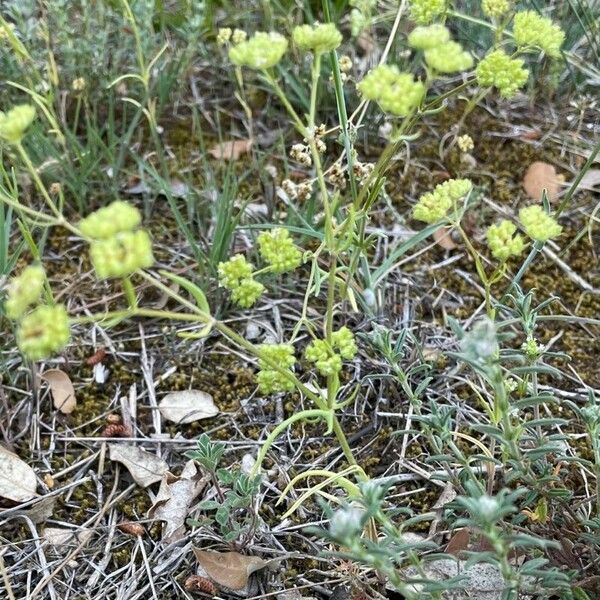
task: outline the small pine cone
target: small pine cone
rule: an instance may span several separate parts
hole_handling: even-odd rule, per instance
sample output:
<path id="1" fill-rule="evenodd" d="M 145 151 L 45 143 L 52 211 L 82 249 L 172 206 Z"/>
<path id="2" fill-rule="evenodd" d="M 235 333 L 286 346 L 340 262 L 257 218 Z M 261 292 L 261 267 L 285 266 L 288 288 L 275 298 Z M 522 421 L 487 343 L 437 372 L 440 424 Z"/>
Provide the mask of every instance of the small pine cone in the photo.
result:
<path id="1" fill-rule="evenodd" d="M 139 523 L 129 521 L 123 522 L 117 525 L 118 528 L 125 533 L 135 536 L 143 536 L 146 532 L 144 527 Z"/>
<path id="2" fill-rule="evenodd" d="M 185 590 L 189 592 L 197 592 L 213 596 L 217 595 L 218 590 L 212 582 L 208 578 L 196 575 L 192 575 L 187 578 L 184 584 Z"/>
<path id="3" fill-rule="evenodd" d="M 106 426 L 102 432 L 100 437 L 131 437 L 131 430 L 123 424 L 117 423 L 113 423 Z"/>

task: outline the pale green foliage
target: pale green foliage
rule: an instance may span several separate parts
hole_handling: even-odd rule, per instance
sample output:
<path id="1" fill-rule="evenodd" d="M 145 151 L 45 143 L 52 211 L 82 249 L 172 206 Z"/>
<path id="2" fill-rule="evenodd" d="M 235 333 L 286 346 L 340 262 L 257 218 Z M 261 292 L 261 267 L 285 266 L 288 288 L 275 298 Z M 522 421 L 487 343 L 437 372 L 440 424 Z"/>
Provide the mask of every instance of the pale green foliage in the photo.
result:
<path id="1" fill-rule="evenodd" d="M 473 65 L 473 58 L 468 52 L 464 51 L 462 47 L 459 43 L 452 41 L 448 41 L 441 45 L 425 50 L 425 60 L 429 67 L 440 73 L 451 73 L 463 71 L 470 69 Z"/>
<path id="2" fill-rule="evenodd" d="M 302 253 L 294 244 L 287 229 L 283 228 L 276 228 L 270 231 L 261 233 L 258 237 L 258 245 L 261 256 L 271 267 L 274 272 L 281 273 L 294 270 L 301 264 L 302 258 Z"/>
<path id="3" fill-rule="evenodd" d="M 516 233 L 516 227 L 510 220 L 502 220 L 500 223 L 491 225 L 488 229 L 486 235 L 489 248 L 495 258 L 503 262 L 512 256 L 517 256 L 521 254 L 526 246 L 522 236 Z"/>
<path id="4" fill-rule="evenodd" d="M 13 144 L 20 142 L 25 133 L 35 118 L 36 111 L 34 106 L 26 104 L 15 106 L 6 113 L 0 111 L 0 139 L 8 143 Z"/>
<path id="5" fill-rule="evenodd" d="M 253 69 L 262 70 L 268 69 L 274 66 L 279 62 L 286 51 L 288 46 L 288 42 L 286 38 L 280 34 L 275 32 L 257 32 L 253 37 L 230 48 L 229 52 L 229 56 L 232 62 L 239 66 L 246 66 Z"/>
<path id="6" fill-rule="evenodd" d="M 23 354 L 32 360 L 38 360 L 46 358 L 52 354 L 63 349 L 70 339 L 69 322 L 67 312 L 63 304 L 53 306 L 39 306 L 23 318 L 19 325 L 17 332 L 17 345 Z"/>
<path id="7" fill-rule="evenodd" d="M 367 75 L 358 85 L 358 89 L 366 99 L 377 101 L 382 110 L 397 116 L 406 116 L 417 108 L 425 93 L 425 88 L 422 82 L 415 80 L 413 74 L 401 72 L 395 66 L 381 65 L 370 71 Z"/>
<path id="8" fill-rule="evenodd" d="M 12 319 L 17 319 L 21 317 L 30 306 L 39 300 L 43 289 L 45 278 L 45 273 L 43 268 L 38 265 L 30 265 L 23 270 L 20 275 L 12 279 L 8 291 L 8 295 L 5 304 L 5 310 L 8 317 Z"/>
<path id="9" fill-rule="evenodd" d="M 565 34 L 560 27 L 552 22 L 549 18 L 541 16 L 534 11 L 530 10 L 526 11 L 517 12 L 514 18 L 513 31 L 515 41 L 520 47 L 527 46 L 536 46 L 542 49 L 548 56 L 555 57 L 560 56 L 560 49 L 564 41 Z"/>
<path id="10" fill-rule="evenodd" d="M 151 267 L 154 262 L 151 239 L 147 231 L 140 229 L 136 231 L 123 231 L 105 239 L 93 240 L 90 245 L 90 257 L 98 278 L 103 279 L 115 277 L 125 277 L 132 274 L 139 269 Z"/>
<path id="11" fill-rule="evenodd" d="M 452 179 L 436 186 L 433 191 L 423 194 L 413 209 L 413 217 L 418 220 L 428 223 L 433 223 L 445 217 L 449 211 L 456 203 L 460 199 L 466 196 L 472 190 L 472 182 L 467 179 Z"/>
<path id="12" fill-rule="evenodd" d="M 485 87 L 496 87 L 499 91 L 501 96 L 509 98 L 515 95 L 521 87 L 526 84 L 529 74 L 528 69 L 524 68 L 524 60 L 517 58 L 512 58 L 506 54 L 503 50 L 495 50 L 487 55 L 477 66 L 476 71 L 477 80 L 480 86 Z"/>
<path id="13" fill-rule="evenodd" d="M 444 14 L 447 8 L 447 4 L 446 0 L 410 0 L 410 17 L 416 22 L 420 24 L 427 24 Z"/>
<path id="14" fill-rule="evenodd" d="M 450 40 L 450 32 L 444 25 L 438 24 L 433 24 L 429 26 L 418 26 L 408 35 L 408 43 L 412 48 L 426 50 L 442 45 Z"/>
<path id="15" fill-rule="evenodd" d="M 293 39 L 295 44 L 302 50 L 307 51 L 311 51 L 316 54 L 320 54 L 334 50 L 342 43 L 342 35 L 333 23 L 322 24 L 318 23 L 314 25 L 303 25 L 295 27 L 293 31 Z"/>
<path id="16" fill-rule="evenodd" d="M 528 236 L 537 241 L 547 241 L 559 236 L 562 232 L 562 228 L 555 219 L 545 212 L 541 205 L 532 205 L 522 208 L 519 212 L 519 219 Z"/>
<path id="17" fill-rule="evenodd" d="M 106 239 L 120 232 L 133 230 L 140 224 L 142 219 L 140 211 L 128 202 L 117 200 L 105 207 L 99 209 L 89 215 L 80 221 L 79 228 L 82 234 L 87 237 L 95 239 Z"/>
<path id="18" fill-rule="evenodd" d="M 511 0 L 482 0 L 482 9 L 485 15 L 489 17 L 496 18 L 500 17 L 508 12 L 511 7 Z"/>
<path id="19" fill-rule="evenodd" d="M 265 394 L 270 394 L 294 389 L 294 383 L 283 374 L 272 368 L 268 361 L 276 364 L 283 369 L 290 370 L 294 365 L 296 360 L 294 354 L 294 347 L 290 344 L 262 344 L 259 348 L 261 354 L 259 360 L 259 366 L 260 370 L 257 375 L 257 380 L 260 390 Z"/>

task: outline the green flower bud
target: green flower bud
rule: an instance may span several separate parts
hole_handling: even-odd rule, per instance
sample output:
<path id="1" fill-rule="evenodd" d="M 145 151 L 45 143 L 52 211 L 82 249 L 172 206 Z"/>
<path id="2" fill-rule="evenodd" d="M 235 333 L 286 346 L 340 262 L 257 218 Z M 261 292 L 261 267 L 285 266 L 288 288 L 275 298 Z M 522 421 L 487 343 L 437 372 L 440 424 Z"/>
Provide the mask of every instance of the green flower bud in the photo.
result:
<path id="1" fill-rule="evenodd" d="M 396 66 L 381 65 L 370 71 L 367 75 L 358 85 L 358 89 L 366 99 L 377 101 L 383 111 L 399 116 L 406 116 L 418 107 L 425 93 L 425 86 L 419 81 L 415 81 L 412 74 L 399 72 Z"/>
<path id="2" fill-rule="evenodd" d="M 269 394 L 286 391 L 290 391 L 294 389 L 294 383 L 278 371 L 272 369 L 267 360 L 272 362 L 285 369 L 291 370 L 296 361 L 294 354 L 294 347 L 290 344 L 263 344 L 259 346 L 262 355 L 259 359 L 259 371 L 257 375 L 257 381 L 261 392 L 265 394 Z"/>
<path id="3" fill-rule="evenodd" d="M 38 360 L 46 358 L 52 354 L 61 350 L 66 346 L 70 338 L 69 323 L 67 312 L 63 304 L 53 306 L 39 306 L 23 318 L 17 331 L 17 344 L 22 353 L 31 360 Z"/>
<path id="4" fill-rule="evenodd" d="M 473 65 L 473 58 L 468 52 L 464 51 L 462 47 L 459 43 L 453 41 L 449 41 L 441 45 L 425 50 L 424 54 L 425 60 L 429 67 L 440 73 L 451 73 L 463 71 L 470 69 Z"/>
<path id="5" fill-rule="evenodd" d="M 334 50 L 342 43 L 342 35 L 333 23 L 321 24 L 317 23 L 314 25 L 304 25 L 295 27 L 293 31 L 293 39 L 295 44 L 302 50 L 307 51 L 311 51 L 316 54 L 320 54 Z"/>
<path id="6" fill-rule="evenodd" d="M 510 0 L 482 0 L 482 9 L 485 15 L 489 17 L 496 18 L 500 17 L 509 11 L 511 4 Z"/>
<path id="7" fill-rule="evenodd" d="M 243 308 L 248 308 L 254 305 L 265 289 L 261 283 L 256 281 L 251 277 L 242 280 L 231 291 L 231 298 L 234 303 Z"/>
<path id="8" fill-rule="evenodd" d="M 0 140 L 13 144 L 20 142 L 26 131 L 34 120 L 36 113 L 35 107 L 31 105 L 23 104 L 14 107 L 6 113 L 0 112 Z"/>
<path id="9" fill-rule="evenodd" d="M 235 65 L 242 66 L 246 66 L 253 69 L 264 70 L 275 66 L 281 59 L 287 49 L 288 42 L 281 34 L 273 32 L 268 33 L 264 32 L 257 32 L 253 37 L 234 46 L 229 49 L 229 58 Z"/>
<path id="10" fill-rule="evenodd" d="M 488 245 L 494 257 L 504 263 L 510 256 L 517 256 L 521 254 L 526 246 L 522 236 L 516 233 L 516 226 L 511 222 L 506 219 L 497 224 L 491 225 L 488 229 L 486 234 Z"/>
<path id="11" fill-rule="evenodd" d="M 18 319 L 23 315 L 29 306 L 37 302 L 41 296 L 45 280 L 45 273 L 43 267 L 36 265 L 32 265 L 27 267 L 16 277 L 12 279 L 8 291 L 8 295 L 5 304 L 6 315 L 11 319 Z"/>
<path id="12" fill-rule="evenodd" d="M 337 331 L 332 333 L 332 342 L 335 349 L 337 349 L 341 357 L 346 360 L 352 360 L 356 354 L 358 349 L 354 337 L 354 335 L 348 328 L 344 326 Z"/>
<path id="13" fill-rule="evenodd" d="M 565 35 L 564 31 L 557 25 L 552 22 L 549 18 L 541 16 L 534 11 L 529 10 L 525 11 L 517 12 L 514 18 L 513 32 L 515 41 L 519 47 L 530 46 L 536 46 L 542 49 L 548 56 L 555 57 L 560 56 L 560 49 L 564 41 Z"/>
<path id="14" fill-rule="evenodd" d="M 444 44 L 450 40 L 450 32 L 444 25 L 438 24 L 434 24 L 429 26 L 418 26 L 408 35 L 408 42 L 409 46 L 416 49 L 427 50 Z"/>
<path id="15" fill-rule="evenodd" d="M 91 241 L 90 250 L 90 257 L 98 278 L 103 279 L 114 277 L 122 278 L 132 274 L 139 269 L 151 267 L 154 263 L 151 238 L 145 230 L 141 229 L 136 231 L 123 231 L 109 238 Z"/>
<path id="16" fill-rule="evenodd" d="M 515 95 L 519 89 L 525 85 L 529 75 L 529 71 L 523 67 L 524 61 L 520 59 L 509 57 L 503 50 L 496 50 L 487 55 L 484 59 L 481 60 L 476 69 L 476 75 L 478 83 L 481 87 L 496 87 L 499 91 L 501 96 L 509 98 Z"/>
<path id="17" fill-rule="evenodd" d="M 528 236 L 535 241 L 542 241 L 544 242 L 559 236 L 562 232 L 562 228 L 555 219 L 545 212 L 541 205 L 532 205 L 522 208 L 519 212 L 519 219 Z"/>
<path id="18" fill-rule="evenodd" d="M 281 228 L 276 228 L 268 232 L 263 232 L 258 237 L 258 244 L 261 257 L 272 267 L 274 272 L 281 273 L 294 270 L 301 264 L 302 258 L 302 253 L 294 244 L 287 229 Z"/>
<path id="19" fill-rule="evenodd" d="M 250 278 L 252 277 L 253 269 L 252 264 L 248 263 L 244 255 L 237 254 L 225 262 L 220 262 L 218 266 L 219 284 L 229 290 L 233 290 L 240 285 L 240 280 Z"/>
<path id="20" fill-rule="evenodd" d="M 466 196 L 472 190 L 472 182 L 467 179 L 451 179 L 436 186 L 433 191 L 423 194 L 413 209 L 413 218 L 426 223 L 434 223 L 444 218 L 457 201 Z"/>
<path id="21" fill-rule="evenodd" d="M 435 19 L 441 16 L 445 13 L 447 6 L 446 0 L 410 0 L 410 16 L 416 23 L 424 25 L 430 23 Z"/>
<path id="22" fill-rule="evenodd" d="M 116 200 L 104 207 L 97 210 L 86 217 L 79 222 L 79 228 L 84 236 L 91 238 L 96 239 L 104 239 L 112 237 L 118 233 L 135 229 L 141 222 L 141 215 L 140 211 L 128 202 Z"/>

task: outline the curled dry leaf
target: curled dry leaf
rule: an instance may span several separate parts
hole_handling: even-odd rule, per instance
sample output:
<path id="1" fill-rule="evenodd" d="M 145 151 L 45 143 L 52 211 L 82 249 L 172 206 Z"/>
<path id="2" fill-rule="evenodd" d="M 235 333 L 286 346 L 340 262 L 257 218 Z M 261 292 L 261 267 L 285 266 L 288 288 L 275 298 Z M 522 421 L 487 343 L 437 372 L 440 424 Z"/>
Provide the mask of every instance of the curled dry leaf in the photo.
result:
<path id="1" fill-rule="evenodd" d="M 523 187 L 531 199 L 539 202 L 541 201 L 544 189 L 546 189 L 549 200 L 552 202 L 557 199 L 559 191 L 560 179 L 553 165 L 540 161 L 536 161 L 531 164 L 524 175 L 523 182 Z"/>
<path id="2" fill-rule="evenodd" d="M 32 468 L 23 461 L 15 454 L 0 446 L 0 497 L 2 497 L 17 502 L 25 502 L 36 497 L 37 479 L 36 475 Z"/>
<path id="3" fill-rule="evenodd" d="M 206 482 L 194 461 L 190 460 L 186 464 L 180 476 L 175 476 L 168 472 L 163 475 L 160 488 L 152 506 L 148 512 L 149 518 L 165 521 L 162 534 L 162 541 L 166 543 L 172 543 L 182 538 L 185 531 L 185 520 L 194 501 L 205 486 Z"/>
<path id="4" fill-rule="evenodd" d="M 75 409 L 77 402 L 73 385 L 68 375 L 59 369 L 50 369 L 43 372 L 40 377 L 48 383 L 53 399 L 54 408 L 65 414 L 70 414 Z"/>
<path id="5" fill-rule="evenodd" d="M 223 142 L 212 147 L 208 151 L 215 159 L 228 160 L 237 160 L 244 154 L 248 153 L 252 147 L 253 143 L 253 139 L 246 139 L 244 140 L 235 140 Z"/>
<path id="6" fill-rule="evenodd" d="M 165 419 L 180 424 L 184 424 L 216 416 L 219 412 L 215 404 L 211 395 L 205 392 L 197 390 L 170 392 L 161 400 L 158 406 L 160 412 Z"/>
<path id="7" fill-rule="evenodd" d="M 262 559 L 254 556 L 245 556 L 236 552 L 229 552 L 223 553 L 212 551 L 207 551 L 194 548 L 193 550 L 197 560 L 201 567 L 212 580 L 224 588 L 235 590 L 243 589 L 247 585 L 249 576 L 254 572 L 264 568 L 268 563 Z"/>
<path id="8" fill-rule="evenodd" d="M 61 548 L 70 545 L 70 546 L 87 543 L 93 534 L 93 530 L 82 528 L 77 529 L 55 528 L 46 527 L 44 530 L 43 537 L 47 542 L 53 546 Z"/>
<path id="9" fill-rule="evenodd" d="M 122 463 L 128 470 L 137 484 L 143 487 L 146 487 L 158 481 L 162 480 L 163 476 L 168 470 L 168 464 L 161 458 L 136 446 L 114 443 L 116 444 L 109 444 L 109 456 L 111 460 Z"/>

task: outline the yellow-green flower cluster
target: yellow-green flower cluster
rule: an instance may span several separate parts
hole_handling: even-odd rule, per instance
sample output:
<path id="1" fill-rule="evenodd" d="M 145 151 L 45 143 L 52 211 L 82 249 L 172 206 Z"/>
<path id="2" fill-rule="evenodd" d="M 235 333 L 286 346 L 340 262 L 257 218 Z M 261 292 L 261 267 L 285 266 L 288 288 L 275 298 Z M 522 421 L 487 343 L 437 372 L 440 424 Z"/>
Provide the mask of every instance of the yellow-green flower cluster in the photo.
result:
<path id="1" fill-rule="evenodd" d="M 445 13 L 447 6 L 446 0 L 410 0 L 410 14 L 412 19 L 419 24 L 428 24 Z"/>
<path id="2" fill-rule="evenodd" d="M 11 319 L 17 319 L 21 317 L 31 305 L 37 302 L 40 298 L 43 289 L 45 278 L 45 273 L 43 267 L 36 265 L 30 265 L 23 270 L 21 274 L 11 280 L 5 305 L 6 315 Z"/>
<path id="3" fill-rule="evenodd" d="M 516 227 L 510 220 L 502 220 L 500 223 L 491 225 L 488 229 L 486 234 L 488 245 L 494 257 L 503 263 L 512 256 L 517 256 L 521 254 L 526 246 L 523 238 L 520 234 L 516 234 Z"/>
<path id="4" fill-rule="evenodd" d="M 287 229 L 283 228 L 276 228 L 268 232 L 262 232 L 258 237 L 258 244 L 261 257 L 269 264 L 275 273 L 281 273 L 294 270 L 301 264 L 302 258 L 302 253 L 294 244 Z"/>
<path id="5" fill-rule="evenodd" d="M 79 226 L 80 231 L 87 237 L 95 239 L 104 239 L 109 238 L 120 232 L 134 230 L 141 222 L 141 215 L 140 211 L 128 202 L 117 200 L 105 207 L 99 209 L 86 217 L 80 221 Z"/>
<path id="6" fill-rule="evenodd" d="M 273 67 L 279 62 L 286 51 L 288 46 L 288 42 L 286 38 L 280 34 L 275 32 L 257 32 L 253 37 L 234 46 L 229 49 L 229 57 L 232 62 L 239 66 L 246 66 L 253 69 L 264 70 Z"/>
<path id="7" fill-rule="evenodd" d="M 476 75 L 478 83 L 481 87 L 496 87 L 499 91 L 501 96 L 508 98 L 514 96 L 517 92 L 527 81 L 530 72 L 524 66 L 524 60 L 509 57 L 503 50 L 495 50 L 486 56 L 478 65 L 476 69 Z"/>
<path id="8" fill-rule="evenodd" d="M 147 231 L 139 229 L 135 231 L 126 231 L 120 232 L 109 238 L 92 241 L 90 247 L 90 257 L 98 278 L 103 279 L 117 277 L 121 278 L 130 275 L 139 269 L 151 267 L 154 262 L 151 239 Z"/>
<path id="9" fill-rule="evenodd" d="M 262 294 L 264 290 L 264 286 L 253 279 L 253 268 L 252 264 L 248 263 L 243 255 L 239 254 L 229 259 L 228 261 L 219 263 L 218 268 L 219 281 L 220 285 L 231 291 L 231 298 L 234 303 L 243 308 L 247 308 L 253 305 Z"/>
<path id="10" fill-rule="evenodd" d="M 534 240 L 544 242 L 559 236 L 562 232 L 562 228 L 555 219 L 545 212 L 541 205 L 532 205 L 522 208 L 519 212 L 519 219 L 528 236 Z"/>
<path id="11" fill-rule="evenodd" d="M 285 391 L 291 391 L 294 387 L 294 383 L 283 374 L 272 368 L 268 361 L 276 364 L 282 368 L 290 371 L 296 361 L 294 354 L 294 350 L 292 344 L 263 344 L 259 346 L 261 353 L 259 360 L 259 371 L 257 375 L 257 381 L 261 392 L 265 394 L 270 394 Z"/>
<path id="12" fill-rule="evenodd" d="M 143 229 L 135 229 L 141 224 L 141 215 L 138 209 L 123 201 L 116 201 L 90 214 L 79 223 L 80 230 L 86 236 L 92 239 L 90 243 L 90 257 L 98 278 L 125 277 L 133 273 L 138 269 L 150 267 L 154 262 L 151 239 L 147 231 Z"/>
<path id="13" fill-rule="evenodd" d="M 422 82 L 414 80 L 413 74 L 400 72 L 396 66 L 380 65 L 368 73 L 366 77 L 358 84 L 358 88 L 362 95 L 369 100 L 376 100 L 383 111 L 399 116 L 405 116 L 411 113 L 420 103 L 425 93 L 425 88 Z"/>
<path id="14" fill-rule="evenodd" d="M 311 51 L 316 54 L 320 54 L 334 50 L 342 43 L 342 35 L 333 23 L 321 24 L 317 23 L 314 25 L 304 25 L 295 27 L 293 31 L 293 39 L 295 44 L 302 50 L 307 51 Z"/>
<path id="15" fill-rule="evenodd" d="M 496 18 L 500 17 L 508 12 L 511 7 L 511 0 L 482 0 L 482 9 L 485 15 L 489 17 Z"/>
<path id="16" fill-rule="evenodd" d="M 6 113 L 0 111 L 0 139 L 8 143 L 13 144 L 20 142 L 26 131 L 34 120 L 36 112 L 32 105 L 22 104 L 14 107 Z"/>
<path id="17" fill-rule="evenodd" d="M 517 12 L 514 18 L 513 32 L 515 41 L 519 47 L 530 46 L 536 46 L 542 49 L 548 56 L 557 57 L 560 55 L 560 49 L 564 41 L 565 35 L 562 29 L 548 18 L 542 16 L 531 10 Z"/>
<path id="18" fill-rule="evenodd" d="M 470 69 L 473 65 L 473 59 L 471 55 L 463 49 L 459 43 L 454 41 L 448 41 L 440 45 L 425 50 L 424 54 L 426 63 L 434 70 L 440 73 L 451 73 L 463 71 Z"/>
<path id="19" fill-rule="evenodd" d="M 450 32 L 444 25 L 438 24 L 434 24 L 427 26 L 418 26 L 408 35 L 408 43 L 410 47 L 417 49 L 426 50 L 440 46 L 450 40 Z"/>
<path id="20" fill-rule="evenodd" d="M 332 342 L 331 346 L 324 340 L 313 340 L 307 347 L 305 351 L 305 356 L 308 361 L 314 363 L 320 374 L 326 376 L 338 373 L 341 369 L 342 365 L 342 359 L 347 360 L 351 360 L 356 355 L 357 347 L 352 333 L 347 327 L 343 327 L 332 334 Z"/>
<path id="21" fill-rule="evenodd" d="M 472 190 L 472 182 L 467 179 L 451 179 L 436 186 L 433 191 L 423 194 L 413 209 L 413 218 L 426 223 L 433 223 L 438 221 L 445 217 L 450 209 L 455 205 L 457 201 L 466 196 Z"/>
<path id="22" fill-rule="evenodd" d="M 39 360 L 47 357 L 53 353 L 62 350 L 68 342 L 70 337 L 68 314 L 63 305 L 39 306 L 23 318 L 17 331 L 17 345 L 23 354 L 32 360 Z"/>

